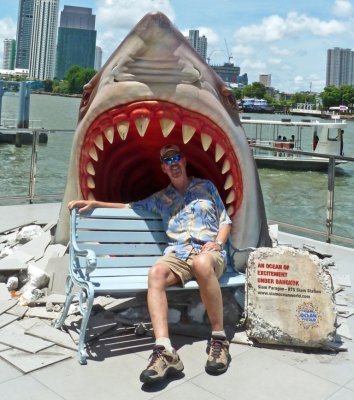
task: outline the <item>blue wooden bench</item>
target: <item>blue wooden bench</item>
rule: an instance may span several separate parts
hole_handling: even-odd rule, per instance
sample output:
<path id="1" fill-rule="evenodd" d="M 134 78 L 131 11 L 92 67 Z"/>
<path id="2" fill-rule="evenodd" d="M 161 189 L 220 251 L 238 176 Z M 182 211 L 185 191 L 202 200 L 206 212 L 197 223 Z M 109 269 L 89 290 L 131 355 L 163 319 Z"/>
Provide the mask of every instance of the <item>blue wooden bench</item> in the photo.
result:
<path id="1" fill-rule="evenodd" d="M 79 353 L 79 362 L 85 365 L 87 356 L 85 349 L 85 335 L 94 299 L 98 295 L 111 295 L 115 297 L 125 297 L 133 295 L 140 291 L 146 291 L 148 286 L 148 270 L 162 254 L 167 244 L 167 237 L 163 228 L 161 217 L 144 211 L 139 212 L 129 209 L 97 208 L 85 213 L 79 213 L 75 208 L 71 213 L 71 229 L 69 274 L 66 283 L 66 299 L 62 315 L 55 323 L 55 328 L 61 328 L 67 316 L 70 305 L 75 294 L 72 291 L 74 286 L 80 287 L 79 297 L 80 311 L 83 317 L 81 325 L 78 349 Z M 220 286 L 225 287 L 234 287 L 244 285 L 245 280 L 244 275 L 234 270 L 232 261 L 235 252 L 255 250 L 253 248 L 235 249 L 228 243 L 227 248 L 228 260 L 227 269 L 220 279 Z M 177 286 L 170 287 L 169 290 L 198 289 L 197 281 L 193 280 L 186 283 L 184 288 Z"/>

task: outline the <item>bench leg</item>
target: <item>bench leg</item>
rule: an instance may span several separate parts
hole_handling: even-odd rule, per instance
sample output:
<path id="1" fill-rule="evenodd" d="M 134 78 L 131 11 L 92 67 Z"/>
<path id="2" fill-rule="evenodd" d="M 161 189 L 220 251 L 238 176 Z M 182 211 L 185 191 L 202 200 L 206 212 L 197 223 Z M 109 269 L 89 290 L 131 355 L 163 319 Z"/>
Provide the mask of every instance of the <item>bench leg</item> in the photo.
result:
<path id="1" fill-rule="evenodd" d="M 71 292 L 73 288 L 73 284 L 72 280 L 70 276 L 68 276 L 66 280 L 66 298 L 65 303 L 62 314 L 60 318 L 60 319 L 55 321 L 54 326 L 55 328 L 60 329 L 63 325 L 68 313 L 72 300 L 74 296 Z"/>
<path id="2" fill-rule="evenodd" d="M 85 349 L 85 343 L 86 331 L 93 304 L 94 298 L 94 291 L 89 288 L 83 290 L 80 294 L 79 303 L 80 301 L 80 311 L 82 315 L 82 320 L 80 330 L 79 343 L 78 347 L 79 359 L 79 363 L 83 365 L 84 364 L 88 364 L 86 360 L 88 355 Z"/>

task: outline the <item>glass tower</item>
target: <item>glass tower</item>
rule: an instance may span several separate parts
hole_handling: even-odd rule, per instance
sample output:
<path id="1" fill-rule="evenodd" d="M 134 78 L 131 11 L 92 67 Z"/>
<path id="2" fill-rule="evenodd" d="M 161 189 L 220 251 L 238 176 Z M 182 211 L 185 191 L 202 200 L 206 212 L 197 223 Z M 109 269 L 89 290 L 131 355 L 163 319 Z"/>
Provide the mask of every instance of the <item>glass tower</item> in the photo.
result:
<path id="1" fill-rule="evenodd" d="M 29 67 L 30 51 L 32 31 L 34 0 L 19 0 L 19 7 L 17 28 L 16 49 L 16 56 L 15 67 L 21 69 L 28 69 Z"/>
<path id="2" fill-rule="evenodd" d="M 96 40 L 95 17 L 92 13 L 92 8 L 69 6 L 64 6 L 60 19 L 60 24 L 58 34 L 58 38 L 56 62 L 56 68 L 55 77 L 59 79 L 64 79 L 71 66 L 76 65 L 86 68 L 94 68 L 95 64 Z"/>

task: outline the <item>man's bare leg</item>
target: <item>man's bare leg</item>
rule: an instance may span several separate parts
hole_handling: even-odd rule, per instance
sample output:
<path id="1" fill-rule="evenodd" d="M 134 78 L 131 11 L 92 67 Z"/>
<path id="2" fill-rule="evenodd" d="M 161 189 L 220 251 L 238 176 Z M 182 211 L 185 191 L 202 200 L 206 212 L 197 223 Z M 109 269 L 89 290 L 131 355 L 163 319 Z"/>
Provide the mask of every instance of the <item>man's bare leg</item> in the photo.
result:
<path id="1" fill-rule="evenodd" d="M 202 253 L 195 257 L 193 266 L 194 268 L 194 273 L 199 285 L 201 298 L 207 311 L 212 330 L 212 335 L 207 347 L 208 358 L 205 367 L 206 372 L 210 374 L 217 375 L 221 374 L 227 371 L 231 358 L 229 352 L 229 345 L 223 327 L 223 305 L 221 289 L 218 280 L 214 271 L 213 258 L 209 253 Z"/>
<path id="2" fill-rule="evenodd" d="M 166 292 L 166 287 L 177 283 L 181 280 L 164 264 L 156 264 L 151 269 L 149 273 L 148 286 L 148 307 L 156 341 L 148 366 L 140 375 L 140 381 L 144 383 L 154 382 L 162 380 L 169 374 L 183 371 L 184 367 L 182 362 L 170 342 L 168 330 L 168 308 Z"/>
<path id="3" fill-rule="evenodd" d="M 200 295 L 203 303 L 207 311 L 212 330 L 215 331 L 223 331 L 223 305 L 221 289 L 217 278 L 214 271 L 213 262 L 213 258 L 207 253 L 202 253 L 195 257 L 193 267 L 195 276 L 199 286 Z"/>
<path id="4" fill-rule="evenodd" d="M 156 264 L 151 269 L 149 273 L 148 284 L 148 293 L 147 297 L 149 312 L 154 332 L 155 338 L 165 337 L 169 338 L 168 325 L 168 307 L 166 291 L 166 287 L 176 284 L 180 282 L 180 278 L 176 275 L 164 264 Z"/>

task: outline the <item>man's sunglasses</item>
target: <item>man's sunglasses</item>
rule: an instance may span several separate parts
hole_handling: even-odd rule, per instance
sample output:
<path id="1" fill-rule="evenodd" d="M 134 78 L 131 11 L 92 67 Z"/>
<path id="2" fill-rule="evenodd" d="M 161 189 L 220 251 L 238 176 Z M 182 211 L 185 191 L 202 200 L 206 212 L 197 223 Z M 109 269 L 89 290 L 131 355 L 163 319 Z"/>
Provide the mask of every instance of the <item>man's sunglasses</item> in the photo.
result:
<path id="1" fill-rule="evenodd" d="M 181 154 L 178 153 L 170 157 L 163 158 L 163 163 L 169 166 L 174 162 L 178 162 L 180 161 L 182 157 L 181 158 Z"/>

